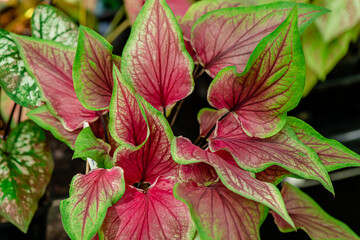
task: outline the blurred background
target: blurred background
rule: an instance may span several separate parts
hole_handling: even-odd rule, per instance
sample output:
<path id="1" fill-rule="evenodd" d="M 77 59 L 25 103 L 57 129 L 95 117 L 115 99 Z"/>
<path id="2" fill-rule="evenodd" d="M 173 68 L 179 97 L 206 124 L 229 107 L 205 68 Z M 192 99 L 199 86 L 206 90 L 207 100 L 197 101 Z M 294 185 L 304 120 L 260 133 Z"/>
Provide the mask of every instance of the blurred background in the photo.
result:
<path id="1" fill-rule="evenodd" d="M 336 139 L 354 151 L 360 154 L 360 0 L 305 0 L 297 2 L 310 3 L 328 8 L 332 12 L 315 21 L 302 35 L 303 50 L 306 58 L 307 77 L 304 96 L 299 106 L 288 114 L 303 119 L 326 137 Z M 0 28 L 23 35 L 30 35 L 30 19 L 35 7 L 40 4 L 50 4 L 61 10 L 78 23 L 86 26 L 95 30 L 105 37 L 114 47 L 114 54 L 120 55 L 130 32 L 132 22 L 136 15 L 137 10 L 145 0 L 128 0 L 124 2 L 120 0 L 55 0 L 51 1 L 23 0 L 0 0 Z M 50 145 L 55 163 L 53 176 L 42 204 L 44 208 L 36 214 L 27 236 L 21 235 L 21 239 L 69 239 L 62 227 L 59 210 L 59 204 L 60 200 L 68 197 L 69 185 L 73 176 L 77 173 L 85 173 L 85 162 L 79 159 L 71 160 L 73 152 L 64 144 L 56 140 L 51 134 L 47 132 L 47 138 Z M 331 215 L 346 223 L 356 232 L 360 235 L 360 222 L 358 218 L 360 211 L 358 204 L 360 200 L 360 168 L 349 168 L 344 170 L 335 171 L 331 176 L 333 180 L 336 194 L 336 199 L 322 187 L 311 181 L 303 181 L 299 180 L 293 183 L 299 186 L 312 197 Z M 206 90 L 212 79 L 204 73 L 196 84 L 194 93 L 186 99 L 175 125 L 175 135 L 184 135 L 194 140 L 198 135 L 197 112 L 204 107 L 208 107 L 206 99 Z M 309 239 L 306 235 L 300 232 L 295 235 L 279 233 L 270 215 L 262 227 L 261 239 Z M 8 121 L 14 102 L 1 90 L 0 114 L 0 131 L 4 131 L 4 123 Z M 25 120 L 27 110 L 23 109 L 19 118 L 19 111 L 14 112 L 14 119 Z M 271 0 L 260 0 L 256 1 L 247 1 L 253 4 L 259 4 L 275 2 Z M 11 226 L 0 226 L 0 231 L 6 228 L 13 240 L 16 233 L 10 233 Z M 179 9 L 179 15 L 183 14 L 183 9 Z M 189 5 L 193 1 L 187 0 Z M 172 0 L 167 0 L 170 5 Z"/>

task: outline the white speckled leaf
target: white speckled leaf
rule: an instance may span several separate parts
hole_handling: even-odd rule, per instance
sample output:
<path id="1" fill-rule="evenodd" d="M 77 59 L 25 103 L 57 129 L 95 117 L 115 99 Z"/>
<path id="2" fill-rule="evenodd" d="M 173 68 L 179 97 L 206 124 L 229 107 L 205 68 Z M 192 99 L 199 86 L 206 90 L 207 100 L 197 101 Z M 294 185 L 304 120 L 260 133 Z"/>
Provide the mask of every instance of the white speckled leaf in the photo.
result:
<path id="1" fill-rule="evenodd" d="M 33 216 L 38 206 L 38 202 L 44 193 L 47 185 L 50 179 L 53 168 L 53 163 L 50 152 L 46 144 L 43 130 L 30 120 L 22 123 L 12 130 L 6 141 L 1 140 L 0 147 L 0 215 L 18 227 L 21 231 L 26 232 Z"/>
<path id="2" fill-rule="evenodd" d="M 35 10 L 31 20 L 31 24 L 32 36 L 43 39 L 55 41 L 71 47 L 76 47 L 78 38 L 78 27 L 74 21 L 65 14 L 59 10 L 51 6 L 47 5 L 39 5 Z"/>
<path id="3" fill-rule="evenodd" d="M 41 101 L 40 102 L 41 95 L 40 91 L 34 80 L 27 72 L 19 54 L 17 47 L 15 43 L 8 32 L 4 30 L 0 29 L 0 84 L 6 93 L 13 101 L 22 106 L 32 108 L 40 105 Z"/>

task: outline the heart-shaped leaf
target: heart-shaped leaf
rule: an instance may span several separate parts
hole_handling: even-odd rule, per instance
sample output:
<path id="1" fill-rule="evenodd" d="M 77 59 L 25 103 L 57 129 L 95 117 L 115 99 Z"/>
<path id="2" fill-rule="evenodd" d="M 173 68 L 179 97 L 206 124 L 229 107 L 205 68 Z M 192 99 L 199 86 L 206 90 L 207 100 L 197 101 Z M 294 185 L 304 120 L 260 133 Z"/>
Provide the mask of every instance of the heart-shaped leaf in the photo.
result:
<path id="1" fill-rule="evenodd" d="M 88 109 L 96 111 L 109 109 L 109 106 L 113 88 L 113 76 L 112 45 L 109 43 L 101 36 L 94 31 L 81 25 L 80 27 L 78 44 L 74 61 L 73 72 L 74 88 L 81 104 Z"/>
<path id="2" fill-rule="evenodd" d="M 284 21 L 296 4 L 291 2 L 279 2 L 265 5 L 251 7 L 222 9 L 208 13 L 203 17 L 193 26 L 191 38 L 191 43 L 197 54 L 200 62 L 212 78 L 223 68 L 229 66 L 236 66 L 237 72 L 243 72 L 250 56 L 260 41 L 266 36 L 273 31 Z M 307 26 L 318 17 L 328 12 L 325 8 L 304 4 L 297 4 L 299 16 L 299 31 L 301 34 Z M 274 44 L 282 50 L 281 43 Z M 280 39 L 285 38 L 282 35 Z"/>
<path id="3" fill-rule="evenodd" d="M 291 127 L 287 125 L 278 133 L 271 137 L 264 139 L 247 136 L 234 116 L 230 114 L 225 119 L 218 123 L 214 136 L 210 139 L 209 146 L 212 151 L 217 151 L 221 149 L 225 149 L 231 153 L 241 168 L 254 172 L 258 172 L 262 171 L 268 167 L 273 165 L 277 165 L 286 169 L 302 177 L 319 181 L 331 192 L 333 192 L 332 184 L 329 176 L 324 166 L 321 162 L 315 151 L 303 144 L 297 137 Z"/>
<path id="4" fill-rule="evenodd" d="M 139 96 L 139 100 L 144 108 L 144 110 L 148 123 L 150 133 L 148 138 L 144 145 L 138 150 L 131 149 L 125 146 L 121 146 L 115 151 L 114 156 L 115 165 L 120 166 L 125 172 L 124 174 L 126 183 L 130 185 L 137 183 L 147 182 L 152 184 L 159 176 L 178 176 L 178 164 L 173 161 L 171 154 L 171 143 L 173 136 L 171 129 L 166 119 L 162 114 Z"/>
<path id="5" fill-rule="evenodd" d="M 41 94 L 39 88 L 34 80 L 27 72 L 23 61 L 22 61 L 16 44 L 8 32 L 4 30 L 0 29 L 0 83 L 1 87 L 12 100 L 18 104 L 25 107 L 32 108 L 41 105 Z"/>
<path id="6" fill-rule="evenodd" d="M 191 58 L 187 52 L 183 41 L 181 31 L 172 12 L 164 0 L 154 0 L 150 1 L 146 1 L 132 28 L 131 34 L 123 51 L 121 66 L 121 71 L 126 81 L 131 82 L 136 92 L 142 96 L 157 109 L 161 110 L 173 104 L 189 95 L 192 91 L 194 86 L 192 75 L 193 67 L 193 63 Z"/>
<path id="7" fill-rule="evenodd" d="M 18 47 L 22 58 L 28 71 L 36 80 L 43 94 L 43 98 L 48 104 L 50 110 L 62 123 L 66 130 L 72 131 L 82 127 L 84 122 L 94 122 L 98 117 L 98 113 L 86 109 L 82 106 L 77 97 L 74 88 L 72 76 L 72 64 L 74 59 L 75 53 L 74 49 L 65 46 L 59 43 L 51 41 L 38 39 L 16 35 L 12 35 L 16 41 Z"/>
<path id="8" fill-rule="evenodd" d="M 16 128 L 12 130 L 6 141 L 1 140 L 0 159 L 0 215 L 26 233 L 29 225 L 34 214 L 38 207 L 38 200 L 42 197 L 49 182 L 53 168 L 53 162 L 51 157 L 51 153 L 48 148 L 45 141 L 45 135 L 42 129 L 33 122 L 29 120 L 19 124 Z"/>
<path id="9" fill-rule="evenodd" d="M 297 188 L 285 182 L 281 192 L 290 216 L 293 220 L 296 227 L 301 229 L 308 233 L 311 238 L 315 240 L 330 239 L 340 239 L 359 240 L 360 238 L 344 223 L 332 217 L 323 210 L 314 200 Z M 271 211 L 275 219 L 275 221 L 281 232 L 290 232 L 295 230 L 283 221 L 281 217 L 275 213 Z"/>
<path id="10" fill-rule="evenodd" d="M 243 0 L 202 0 L 204 1 L 199 1 L 192 4 L 188 10 L 187 9 L 186 13 L 179 23 L 181 27 L 183 33 L 184 39 L 190 41 L 191 37 L 191 30 L 196 21 L 202 16 L 207 13 L 216 10 L 224 8 L 237 7 L 250 5 L 250 2 Z"/>
<path id="11" fill-rule="evenodd" d="M 258 203 L 242 197 L 227 189 L 224 185 L 220 183 L 206 187 L 204 186 L 199 186 L 193 182 L 188 182 L 186 183 L 179 183 L 175 185 L 174 192 L 175 197 L 188 205 L 191 214 L 196 226 L 201 239 L 260 239 L 260 227 L 267 214 L 268 210 L 264 205 Z"/>
<path id="12" fill-rule="evenodd" d="M 236 166 L 236 163 L 230 162 L 211 152 L 206 151 L 192 144 L 189 140 L 182 137 L 174 138 L 172 145 L 172 153 L 174 161 L 180 164 L 188 164 L 202 162 L 211 165 L 216 171 L 222 183 L 230 190 L 246 198 L 263 204 L 269 207 L 278 213 L 287 220 L 288 223 L 292 224 L 292 220 L 288 215 L 286 211 L 285 206 L 278 190 L 274 185 L 257 180 L 253 177 L 254 174 L 243 170 Z"/>
<path id="13" fill-rule="evenodd" d="M 31 111 L 27 113 L 27 116 L 42 128 L 51 132 L 54 136 L 54 137 L 68 145 L 73 151 L 75 148 L 75 142 L 81 130 L 82 129 L 78 129 L 73 131 L 67 131 L 64 127 L 60 120 L 59 120 L 52 114 L 47 106 L 48 105 L 42 105 L 42 106 L 32 110 Z"/>
<path id="14" fill-rule="evenodd" d="M 91 158 L 97 163 L 97 167 L 102 168 L 111 168 L 113 164 L 112 163 L 110 155 L 111 147 L 108 143 L 104 142 L 102 139 L 96 138 L 90 127 L 85 127 L 79 134 L 76 140 L 74 153 L 73 158 L 84 158 L 82 159 Z"/>
<path id="15" fill-rule="evenodd" d="M 273 32 L 269 35 L 261 40 L 251 56 L 244 72 L 240 74 L 236 72 L 236 67 L 229 67 L 222 69 L 211 84 L 208 91 L 208 100 L 211 105 L 218 109 L 227 109 L 236 113 L 238 119 L 247 135 L 262 138 L 270 137 L 280 131 L 286 123 L 286 114 L 297 105 L 301 98 L 305 80 L 305 64 L 301 46 L 297 23 L 297 8 L 295 7 L 291 12 L 287 19 Z"/>
<path id="16" fill-rule="evenodd" d="M 86 175 L 78 174 L 72 179 L 70 190 L 70 196 L 68 199 L 61 201 L 60 208 L 63 226 L 71 239 L 89 239 L 97 233 L 106 215 L 107 209 L 118 201 L 124 193 L 125 187 L 123 176 L 123 170 L 117 166 L 109 170 L 100 168 L 93 170 Z"/>
<path id="17" fill-rule="evenodd" d="M 137 149 L 141 147 L 145 142 L 149 135 L 149 128 L 147 124 L 146 116 L 143 112 L 142 107 L 139 103 L 135 95 L 133 88 L 126 82 L 124 80 L 119 70 L 114 66 L 113 70 L 114 78 L 114 88 L 112 98 L 110 103 L 109 114 L 110 117 L 109 122 L 109 129 L 111 134 L 116 141 L 122 144 L 126 144 L 127 148 Z"/>
<path id="18" fill-rule="evenodd" d="M 100 235 L 105 239 L 116 239 L 120 240 L 124 239 L 177 239 L 184 240 L 193 239 L 195 232 L 195 228 L 188 210 L 185 204 L 173 197 L 173 187 L 176 182 L 174 178 L 168 177 L 160 177 L 155 183 L 146 190 L 138 189 L 131 186 L 128 186 L 124 195 L 117 204 L 109 208 L 105 219 L 101 229 Z"/>
<path id="19" fill-rule="evenodd" d="M 328 172 L 347 167 L 360 167 L 360 156 L 343 145 L 335 140 L 325 138 L 309 125 L 299 119 L 293 117 L 289 117 L 287 122 L 292 128 L 301 142 L 302 142 L 307 146 L 313 149 L 317 154 Z"/>
<path id="20" fill-rule="evenodd" d="M 69 17 L 61 11 L 56 8 L 49 5 L 40 5 L 36 7 L 31 20 L 31 26 L 32 36 L 38 38 L 55 41 L 71 47 L 76 47 L 78 38 L 78 27 L 74 21 Z"/>

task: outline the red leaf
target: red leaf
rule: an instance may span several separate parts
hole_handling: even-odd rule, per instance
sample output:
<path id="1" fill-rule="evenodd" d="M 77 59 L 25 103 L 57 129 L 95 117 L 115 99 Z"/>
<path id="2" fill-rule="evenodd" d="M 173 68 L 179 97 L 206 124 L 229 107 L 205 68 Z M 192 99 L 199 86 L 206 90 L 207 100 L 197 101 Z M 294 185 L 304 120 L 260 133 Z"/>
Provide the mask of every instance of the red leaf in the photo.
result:
<path id="1" fill-rule="evenodd" d="M 283 216 L 291 225 L 292 221 L 285 209 L 283 201 L 278 190 L 274 185 L 256 180 L 251 173 L 243 170 L 237 167 L 213 153 L 205 151 L 194 145 L 189 140 L 182 137 L 174 138 L 172 146 L 172 152 L 174 160 L 180 164 L 188 164 L 202 162 L 211 165 L 216 171 L 222 183 L 230 190 L 244 197 L 258 202 L 264 204 Z"/>
<path id="2" fill-rule="evenodd" d="M 175 197 L 187 204 L 190 209 L 191 214 L 196 226 L 201 239 L 260 239 L 259 233 L 260 227 L 267 214 L 267 208 L 263 205 L 240 196 L 227 189 L 224 185 L 220 183 L 207 187 L 199 186 L 193 182 L 189 182 L 187 183 L 180 183 L 176 185 L 174 191 Z"/>
<path id="3" fill-rule="evenodd" d="M 231 153 L 235 158 L 240 167 L 249 171 L 258 172 L 262 171 L 268 167 L 274 165 L 280 166 L 302 177 L 316 180 L 321 182 L 329 191 L 333 192 L 333 188 L 328 174 L 325 168 L 316 154 L 313 150 L 307 147 L 299 141 L 292 129 L 287 124 L 279 133 L 269 138 L 264 139 L 247 136 L 233 115 L 229 114 L 225 119 L 218 123 L 214 136 L 210 139 L 209 146 L 212 151 L 217 151 L 221 149 L 225 149 Z"/>
<path id="4" fill-rule="evenodd" d="M 252 7 L 223 9 L 209 13 L 202 18 L 193 26 L 191 38 L 191 43 L 195 50 L 201 63 L 212 78 L 223 68 L 229 66 L 236 66 L 238 72 L 242 72 L 251 54 L 259 42 L 266 36 L 275 30 L 286 18 L 295 5 L 295 3 L 286 2 L 276 3 Z M 315 19 L 327 12 L 324 8 L 302 4 L 298 4 L 299 12 L 299 28 L 301 32 Z"/>
<path id="5" fill-rule="evenodd" d="M 79 39 L 74 62 L 73 76 L 74 78 L 74 84 L 77 95 L 81 103 L 88 109 L 96 111 L 108 109 L 109 106 L 113 88 L 113 81 L 112 70 L 113 66 L 112 55 L 113 46 L 102 37 L 94 31 L 83 26 L 80 26 L 79 33 Z"/>
<path id="6" fill-rule="evenodd" d="M 293 117 L 289 117 L 287 122 L 292 128 L 295 132 L 298 138 L 307 146 L 315 150 L 320 159 L 324 165 L 327 171 L 333 171 L 341 168 L 350 167 L 360 167 L 360 156 L 354 152 L 350 150 L 340 143 L 335 140 L 325 138 L 309 125 L 299 119 Z"/>
<path id="7" fill-rule="evenodd" d="M 171 11 L 166 4 L 165 0 L 153 0 L 145 3 L 132 29 L 129 39 L 123 51 L 121 71 L 125 80 L 132 83 L 136 92 L 142 96 L 156 108 L 160 110 L 167 107 L 184 98 L 192 92 L 194 83 L 192 78 L 193 64 L 192 60 L 187 52 L 182 38 L 181 31 Z"/>
<path id="8" fill-rule="evenodd" d="M 285 182 L 281 192 L 285 202 L 288 211 L 295 224 L 296 227 L 301 229 L 308 233 L 311 238 L 315 240 L 326 239 L 360 239 L 347 225 L 332 217 L 323 210 L 314 200 L 297 188 Z M 275 213 L 271 212 L 275 218 L 275 222 L 282 232 L 290 232 L 294 230 Z"/>
<path id="9" fill-rule="evenodd" d="M 237 73 L 236 67 L 228 67 L 223 69 L 216 77 L 211 84 L 208 91 L 208 100 L 211 105 L 218 109 L 226 109 L 235 113 L 238 119 L 247 135 L 264 138 L 269 137 L 280 131 L 286 122 L 286 114 L 297 105 L 300 100 L 304 86 L 305 78 L 304 57 L 301 50 L 301 44 L 298 32 L 297 21 L 297 12 L 295 7 L 288 18 L 273 32 L 261 41 L 250 58 L 246 70 L 241 74 Z"/>
<path id="10" fill-rule="evenodd" d="M 148 137 L 149 135 L 149 129 L 147 124 L 146 119 L 138 102 L 133 89 L 129 84 L 125 82 L 120 72 L 114 64 L 114 90 L 112 99 L 110 104 L 109 113 L 110 117 L 109 124 L 110 132 L 114 139 L 120 143 L 126 144 L 131 148 L 136 149 L 142 146 Z"/>
<path id="11" fill-rule="evenodd" d="M 173 137 L 171 129 L 163 115 L 149 104 L 145 102 L 145 100 L 141 99 L 142 104 L 143 104 L 150 131 L 150 135 L 144 145 L 140 149 L 136 150 L 130 149 L 124 146 L 119 147 L 114 154 L 115 165 L 119 166 L 125 170 L 125 180 L 127 184 L 131 185 L 135 183 L 148 182 L 152 184 L 159 176 L 178 176 L 178 164 L 173 161 L 170 150 L 171 141 Z"/>
<path id="12" fill-rule="evenodd" d="M 124 193 L 125 187 L 123 177 L 123 170 L 117 166 L 109 170 L 105 169 L 95 169 L 85 175 L 79 174 L 74 177 L 71 184 L 70 192 L 70 196 L 68 199 L 61 201 L 60 208 L 63 226 L 71 239 L 89 239 L 97 233 L 105 217 L 108 208 L 119 200 Z"/>
<path id="13" fill-rule="evenodd" d="M 276 185 L 282 181 L 285 177 L 286 177 L 294 175 L 287 170 L 283 168 L 276 165 L 274 165 L 258 173 L 256 173 L 256 179 L 260 180 L 261 181 L 272 183 Z"/>
<path id="14" fill-rule="evenodd" d="M 124 195 L 119 202 L 109 209 L 101 229 L 101 234 L 106 240 L 137 239 L 183 239 L 185 240 L 194 238 L 195 230 L 189 212 L 185 204 L 175 199 L 173 195 L 173 187 L 175 183 L 174 179 L 169 177 L 167 178 L 160 177 L 147 191 L 128 186 Z"/>
<path id="15" fill-rule="evenodd" d="M 14 35 L 21 53 L 22 58 L 26 64 L 28 71 L 31 72 L 34 77 L 37 81 L 41 89 L 49 108 L 62 123 L 65 129 L 71 131 L 82 128 L 84 122 L 94 122 L 98 117 L 97 113 L 86 109 L 82 106 L 77 97 L 74 89 L 72 75 L 72 65 L 75 54 L 74 49 L 66 47 L 61 44 L 50 41 Z"/>
<path id="16" fill-rule="evenodd" d="M 217 110 L 208 108 L 204 108 L 199 111 L 197 118 L 200 125 L 200 135 L 198 136 L 205 137 L 210 130 L 214 127 L 218 120 L 227 113 L 227 110 Z"/>
<path id="17" fill-rule="evenodd" d="M 209 165 L 205 163 L 199 162 L 201 163 L 197 163 L 186 165 L 180 165 L 179 170 L 179 176 L 182 181 L 187 182 L 191 180 L 199 184 L 207 185 L 214 182 L 218 181 L 218 177 L 214 168 Z"/>

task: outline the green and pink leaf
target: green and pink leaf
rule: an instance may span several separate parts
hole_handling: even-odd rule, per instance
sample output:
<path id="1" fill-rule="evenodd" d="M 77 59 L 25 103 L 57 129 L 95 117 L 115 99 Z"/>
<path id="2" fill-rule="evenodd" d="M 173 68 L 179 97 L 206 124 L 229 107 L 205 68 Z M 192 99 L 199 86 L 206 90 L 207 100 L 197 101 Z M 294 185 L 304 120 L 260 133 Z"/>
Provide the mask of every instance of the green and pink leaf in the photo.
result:
<path id="1" fill-rule="evenodd" d="M 327 239 L 348 239 L 359 240 L 360 238 L 345 224 L 329 215 L 311 198 L 299 189 L 285 182 L 281 192 L 289 214 L 293 220 L 296 228 L 304 230 L 313 240 Z M 295 231 L 278 215 L 271 211 L 277 225 L 282 232 L 288 232 Z"/>
<path id="2" fill-rule="evenodd" d="M 291 172 L 299 176 L 304 178 L 316 180 L 320 182 L 331 192 L 333 192 L 332 184 L 329 176 L 324 166 L 317 155 L 315 151 L 303 144 L 297 137 L 292 128 L 287 125 L 278 133 L 271 137 L 265 139 L 250 137 L 244 132 L 241 126 L 236 120 L 235 116 L 231 114 L 217 124 L 214 136 L 210 139 L 209 144 L 210 149 L 214 152 L 223 149 L 225 149 L 232 154 L 240 167 L 246 170 L 254 172 L 259 172 L 264 170 L 270 166 L 276 165 L 286 169 Z"/>
<path id="3" fill-rule="evenodd" d="M 139 96 L 139 100 L 143 107 L 148 122 L 149 130 L 149 135 L 147 140 L 141 148 L 137 149 L 131 149 L 124 145 L 119 147 L 114 154 L 114 158 L 115 164 L 123 169 L 126 183 L 130 185 L 137 183 L 147 182 L 147 183 L 153 184 L 159 176 L 178 176 L 178 169 L 179 165 L 172 159 L 171 152 L 171 143 L 173 136 L 171 129 L 166 119 L 162 114 Z"/>
<path id="4" fill-rule="evenodd" d="M 198 120 L 200 127 L 200 132 L 199 136 L 204 137 L 209 133 L 216 124 L 218 120 L 228 112 L 228 111 L 223 109 L 219 110 L 208 108 L 204 108 L 200 110 L 197 116 L 197 120 Z"/>
<path id="5" fill-rule="evenodd" d="M 65 129 L 69 131 L 73 131 L 82 127 L 84 122 L 94 122 L 98 117 L 98 113 L 86 109 L 82 106 L 77 97 L 74 88 L 72 76 L 72 64 L 75 56 L 75 52 L 72 48 L 66 47 L 62 44 L 50 41 L 15 35 L 12 35 L 16 41 L 18 47 L 22 58 L 28 71 L 34 78 L 37 82 L 42 92 L 44 100 L 46 101 L 50 110 L 63 124 Z"/>
<path id="6" fill-rule="evenodd" d="M 153 1 L 146 1 L 132 28 L 131 34 L 123 51 L 121 66 L 121 71 L 126 81 L 132 84 L 136 92 L 142 96 L 157 109 L 161 110 L 173 104 L 189 95 L 192 91 L 194 87 L 192 73 L 194 65 L 191 58 L 187 52 L 183 41 L 181 31 L 172 12 L 164 0 L 155 0 Z"/>
<path id="7" fill-rule="evenodd" d="M 260 227 L 266 216 L 268 211 L 268 208 L 261 204 L 240 196 L 229 190 L 222 184 L 218 183 L 207 187 L 198 185 L 194 182 L 182 182 L 175 185 L 174 192 L 175 197 L 188 205 L 191 215 L 195 223 L 201 239 L 260 239 Z"/>
<path id="8" fill-rule="evenodd" d="M 75 58 L 74 60 L 73 73 L 74 88 L 79 99 L 83 106 L 90 110 L 96 111 L 108 109 L 113 89 L 113 74 L 112 45 L 105 40 L 104 38 L 94 31 L 86 27 L 80 26 L 78 43 Z"/>
<path id="9" fill-rule="evenodd" d="M 63 226 L 71 239 L 89 239 L 97 233 L 106 215 L 107 209 L 118 201 L 124 193 L 125 189 L 125 185 L 123 177 L 123 170 L 117 166 L 109 170 L 105 169 L 95 169 L 85 175 L 79 174 L 73 178 L 70 189 L 70 196 L 68 199 L 61 201 L 60 208 Z"/>
<path id="10" fill-rule="evenodd" d="M 202 149 L 192 144 L 189 140 L 182 137 L 174 138 L 172 145 L 172 153 L 174 161 L 180 164 L 189 164 L 202 162 L 208 164 L 214 168 L 221 181 L 228 189 L 241 196 L 246 198 L 263 204 L 271 208 L 285 218 L 288 223 L 292 224 L 292 220 L 287 213 L 283 201 L 277 188 L 272 184 L 260 181 L 254 178 L 254 174 L 243 170 L 236 166 L 235 160 L 228 159 L 224 159 L 213 153 Z"/>
<path id="11" fill-rule="evenodd" d="M 100 231 L 100 235 L 105 239 L 115 239 L 119 240 L 134 239 L 178 239 L 182 240 L 193 239 L 195 232 L 195 228 L 188 210 L 185 204 L 174 198 L 173 192 L 173 188 L 176 182 L 175 178 L 169 177 L 160 177 L 146 190 L 136 188 L 131 186 L 127 186 L 124 196 L 114 206 L 110 207 Z"/>
<path id="12" fill-rule="evenodd" d="M 275 30 L 287 17 L 296 4 L 291 2 L 279 2 L 265 5 L 240 8 L 231 8 L 214 11 L 207 14 L 197 21 L 193 27 L 191 38 L 191 43 L 197 54 L 199 60 L 211 77 L 215 77 L 218 72 L 222 69 L 229 66 L 236 66 L 237 72 L 243 72 L 250 56 L 260 41 L 266 36 Z M 297 4 L 299 16 L 299 31 L 301 34 L 307 26 L 318 17 L 328 12 L 325 8 L 304 4 Z"/>
<path id="13" fill-rule="evenodd" d="M 235 67 L 227 67 L 220 71 L 209 87 L 208 94 L 208 100 L 211 105 L 218 109 L 226 109 L 235 113 L 238 119 L 247 135 L 257 137 L 264 138 L 272 136 L 281 130 L 286 122 L 286 114 L 297 105 L 301 98 L 305 82 L 305 66 L 304 57 L 302 51 L 297 22 L 297 8 L 295 7 L 290 13 L 288 17 L 276 30 L 261 40 L 252 54 L 243 73 L 238 74 Z"/>
<path id="14" fill-rule="evenodd" d="M 110 117 L 109 122 L 109 129 L 112 136 L 116 141 L 127 146 L 127 148 L 136 149 L 140 148 L 145 142 L 149 136 L 150 133 L 145 113 L 143 111 L 143 107 L 138 101 L 134 90 L 123 78 L 120 72 L 114 64 L 113 72 L 114 78 L 114 86 L 112 98 L 110 103 L 109 114 Z"/>
<path id="15" fill-rule="evenodd" d="M 288 117 L 287 123 L 294 131 L 301 142 L 315 151 L 319 157 L 328 172 L 347 167 L 360 167 L 360 156 L 354 152 L 350 150 L 340 143 L 335 140 L 325 138 L 309 125 L 299 119 L 292 117 Z"/>

